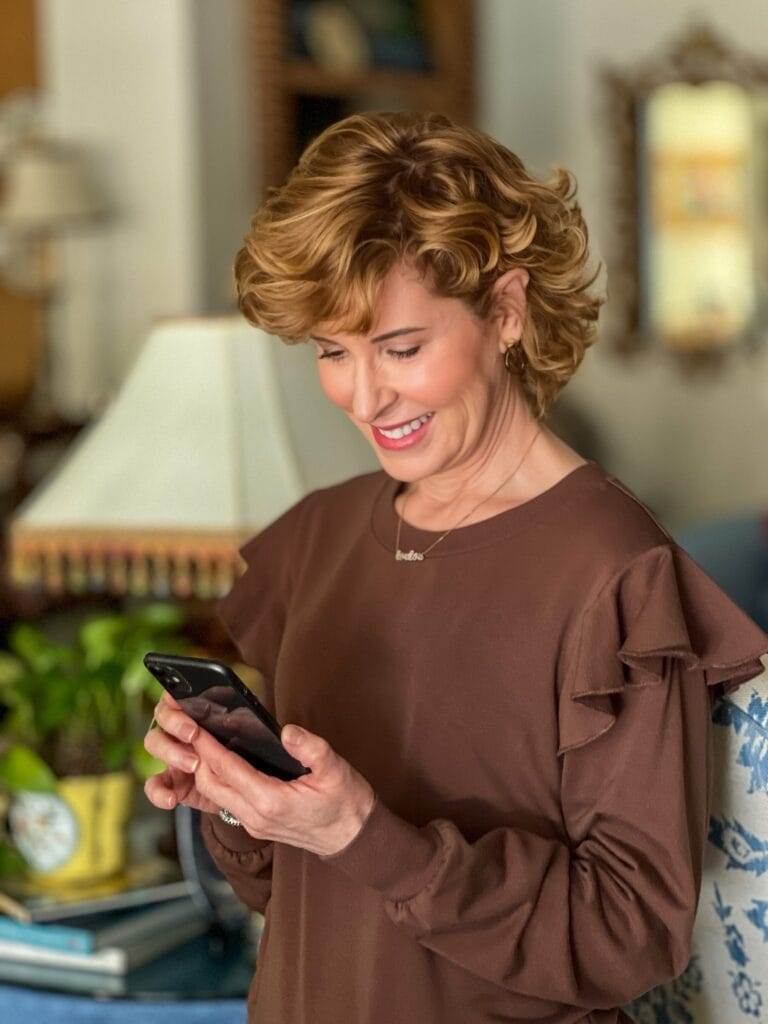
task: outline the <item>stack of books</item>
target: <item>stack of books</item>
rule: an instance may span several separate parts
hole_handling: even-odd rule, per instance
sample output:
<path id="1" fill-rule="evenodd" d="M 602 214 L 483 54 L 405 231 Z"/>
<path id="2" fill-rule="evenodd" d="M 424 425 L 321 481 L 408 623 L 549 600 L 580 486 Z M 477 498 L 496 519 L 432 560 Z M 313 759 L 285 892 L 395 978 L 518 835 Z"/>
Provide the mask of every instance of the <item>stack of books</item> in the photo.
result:
<path id="1" fill-rule="evenodd" d="M 130 886 L 122 891 L 100 896 L 84 896 L 64 901 L 42 896 L 19 899 L 3 898 L 2 905 L 8 913 L 0 914 L 0 981 L 85 992 L 119 992 L 124 985 L 123 979 L 133 970 L 156 959 L 209 930 L 212 917 L 193 895 L 188 881 L 176 880 L 148 886 Z"/>

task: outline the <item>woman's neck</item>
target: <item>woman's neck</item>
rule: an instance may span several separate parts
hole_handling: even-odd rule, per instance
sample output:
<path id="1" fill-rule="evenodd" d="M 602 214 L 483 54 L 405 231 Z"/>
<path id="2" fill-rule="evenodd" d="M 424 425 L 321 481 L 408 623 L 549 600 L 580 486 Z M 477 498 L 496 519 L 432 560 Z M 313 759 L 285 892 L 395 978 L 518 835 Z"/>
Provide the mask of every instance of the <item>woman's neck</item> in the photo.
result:
<path id="1" fill-rule="evenodd" d="M 408 484 L 398 496 L 395 503 L 396 510 L 412 526 L 427 530 L 443 530 L 451 528 L 468 512 L 472 512 L 461 525 L 468 525 L 481 521 L 526 501 L 547 489 L 585 460 L 533 417 L 526 408 L 524 416 L 520 416 L 513 430 L 507 425 L 508 434 L 497 429 L 493 446 L 470 463 Z M 475 512 L 471 511 L 482 502 Z"/>

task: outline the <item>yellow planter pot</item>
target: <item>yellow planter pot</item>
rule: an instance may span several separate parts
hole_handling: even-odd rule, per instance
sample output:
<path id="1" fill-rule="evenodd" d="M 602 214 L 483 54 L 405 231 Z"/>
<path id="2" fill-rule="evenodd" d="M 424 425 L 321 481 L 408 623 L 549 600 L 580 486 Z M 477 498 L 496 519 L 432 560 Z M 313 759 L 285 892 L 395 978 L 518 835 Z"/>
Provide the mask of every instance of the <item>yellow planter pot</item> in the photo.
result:
<path id="1" fill-rule="evenodd" d="M 126 854 L 126 827 L 133 806 L 134 778 L 129 772 L 116 772 L 102 775 L 64 777 L 58 781 L 55 793 L 24 792 L 16 795 L 9 810 L 9 820 L 14 842 L 30 866 L 30 879 L 37 885 L 56 888 L 72 883 L 89 883 L 107 878 L 124 870 Z"/>

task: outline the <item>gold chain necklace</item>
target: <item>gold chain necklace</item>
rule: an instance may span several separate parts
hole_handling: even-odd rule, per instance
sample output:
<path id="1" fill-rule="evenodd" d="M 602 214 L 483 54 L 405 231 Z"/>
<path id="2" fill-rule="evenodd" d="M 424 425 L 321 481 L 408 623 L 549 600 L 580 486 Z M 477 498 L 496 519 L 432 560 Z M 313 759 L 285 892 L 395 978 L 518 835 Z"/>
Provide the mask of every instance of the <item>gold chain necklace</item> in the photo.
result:
<path id="1" fill-rule="evenodd" d="M 395 560 L 411 562 L 416 561 L 422 561 L 429 552 L 480 507 L 502 489 L 512 478 L 522 464 L 536 438 L 542 432 L 540 427 L 534 435 L 523 456 L 513 472 L 490 494 L 480 502 L 458 521 L 454 526 L 444 533 L 427 548 L 422 552 L 418 552 L 412 549 L 407 552 L 400 550 L 400 537 L 407 498 L 407 494 L 403 505 L 403 514 L 399 514 L 399 519 L 397 531 Z"/>

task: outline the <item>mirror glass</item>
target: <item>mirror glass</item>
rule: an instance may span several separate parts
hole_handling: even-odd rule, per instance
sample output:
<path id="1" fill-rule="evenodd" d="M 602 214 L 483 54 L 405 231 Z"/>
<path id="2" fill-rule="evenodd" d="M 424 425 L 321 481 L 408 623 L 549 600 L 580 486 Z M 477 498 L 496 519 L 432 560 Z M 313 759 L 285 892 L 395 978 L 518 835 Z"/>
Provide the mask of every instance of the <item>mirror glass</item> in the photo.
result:
<path id="1" fill-rule="evenodd" d="M 638 114 L 638 190 L 640 225 L 640 328 L 667 346 L 680 350 L 719 348 L 738 343 L 755 324 L 765 303 L 767 202 L 768 188 L 768 93 L 754 94 L 731 81 L 709 81 L 697 86 L 677 81 L 655 87 L 642 100 Z"/>

